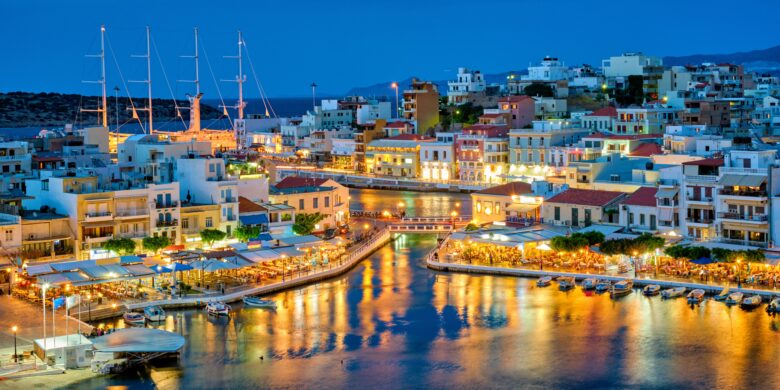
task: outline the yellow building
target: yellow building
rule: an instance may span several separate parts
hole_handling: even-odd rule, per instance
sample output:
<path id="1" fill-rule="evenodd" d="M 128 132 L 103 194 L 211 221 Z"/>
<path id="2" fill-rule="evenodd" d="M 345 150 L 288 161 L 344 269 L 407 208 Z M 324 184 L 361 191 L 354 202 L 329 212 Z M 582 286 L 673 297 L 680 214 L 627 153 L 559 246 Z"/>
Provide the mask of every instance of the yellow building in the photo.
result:
<path id="1" fill-rule="evenodd" d="M 334 228 L 349 223 L 349 189 L 330 179 L 317 179 L 291 176 L 283 179 L 270 189 L 270 203 L 287 205 L 295 208 L 297 213 L 311 214 L 319 212 L 326 217 L 315 228 L 315 231 L 323 231 L 330 228 Z"/>
<path id="2" fill-rule="evenodd" d="M 216 204 L 183 204 L 180 211 L 181 215 L 181 242 L 187 249 L 196 248 L 201 246 L 201 242 L 200 231 L 207 229 L 217 229 L 220 218 L 220 205 Z"/>
<path id="3" fill-rule="evenodd" d="M 380 176 L 384 176 L 404 178 L 416 178 L 421 176 L 420 149 L 421 143 L 435 142 L 435 139 L 412 134 L 404 134 L 395 137 L 377 140 L 370 142 L 367 147 L 366 154 L 366 158 L 367 172 Z"/>
<path id="4" fill-rule="evenodd" d="M 520 223 L 521 221 L 529 223 L 540 220 L 543 197 L 533 196 L 531 184 L 523 182 L 512 182 L 471 193 L 473 222 L 477 224 L 486 224 L 496 222 Z"/>

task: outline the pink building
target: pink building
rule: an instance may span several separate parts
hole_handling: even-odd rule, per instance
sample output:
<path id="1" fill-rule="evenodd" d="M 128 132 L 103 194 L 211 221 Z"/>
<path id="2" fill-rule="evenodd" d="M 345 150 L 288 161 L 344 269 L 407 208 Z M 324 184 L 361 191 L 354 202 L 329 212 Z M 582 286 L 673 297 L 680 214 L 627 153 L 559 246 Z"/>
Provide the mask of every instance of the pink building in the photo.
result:
<path id="1" fill-rule="evenodd" d="M 524 95 L 514 95 L 500 98 L 499 101 L 499 110 L 507 112 L 511 115 L 509 123 L 511 127 L 519 129 L 531 125 L 531 124 L 535 117 L 535 105 L 534 101 L 531 97 Z"/>

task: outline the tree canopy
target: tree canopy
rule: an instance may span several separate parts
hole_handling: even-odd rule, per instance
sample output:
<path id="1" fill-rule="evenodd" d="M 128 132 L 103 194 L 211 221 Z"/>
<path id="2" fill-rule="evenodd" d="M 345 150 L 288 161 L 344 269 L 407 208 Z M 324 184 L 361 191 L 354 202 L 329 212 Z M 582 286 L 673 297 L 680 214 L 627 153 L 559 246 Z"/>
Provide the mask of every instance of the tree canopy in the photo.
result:
<path id="1" fill-rule="evenodd" d="M 166 236 L 150 236 L 143 238 L 142 243 L 143 249 L 157 253 L 161 250 L 170 245 L 171 243 L 170 239 Z"/>
<path id="2" fill-rule="evenodd" d="M 677 259 L 686 259 L 690 260 L 697 259 L 703 257 L 709 258 L 711 256 L 711 252 L 708 248 L 695 246 L 687 246 L 676 245 L 665 248 L 664 253 L 668 256 Z"/>
<path id="3" fill-rule="evenodd" d="M 200 232 L 201 241 L 211 247 L 215 242 L 223 240 L 226 236 L 226 233 L 220 230 L 216 229 L 205 229 Z"/>
<path id="4" fill-rule="evenodd" d="M 746 262 L 762 262 L 765 260 L 765 256 L 763 252 L 759 250 L 732 250 L 721 248 L 713 248 L 711 251 L 712 257 L 719 262 L 736 262 L 738 259 Z"/>
<path id="5" fill-rule="evenodd" d="M 476 231 L 480 229 L 479 226 L 473 223 L 469 223 L 464 229 L 466 231 Z"/>
<path id="6" fill-rule="evenodd" d="M 665 243 L 664 239 L 660 237 L 656 237 L 648 233 L 645 233 L 636 238 L 632 239 L 628 238 L 622 239 L 609 240 L 604 242 L 600 245 L 600 250 L 603 254 L 610 255 L 628 255 L 641 254 L 654 251 L 663 247 Z"/>
<path id="7" fill-rule="evenodd" d="M 542 83 L 533 83 L 523 89 L 524 94 L 530 96 L 553 97 L 554 93 L 553 89 L 548 84 Z"/>
<path id="8" fill-rule="evenodd" d="M 102 248 L 113 252 L 121 256 L 134 254 L 137 245 L 136 242 L 131 239 L 127 238 L 112 238 L 102 244 Z"/>
<path id="9" fill-rule="evenodd" d="M 260 226 L 251 226 L 243 225 L 236 228 L 235 235 L 238 240 L 242 242 L 246 242 L 252 239 L 257 238 L 260 234 Z"/>
<path id="10" fill-rule="evenodd" d="M 562 252 L 571 252 L 579 250 L 589 246 L 596 245 L 602 243 L 605 237 L 603 233 L 595 231 L 590 231 L 582 233 L 574 233 L 568 236 L 560 236 L 552 238 L 550 247 L 554 250 Z"/>
<path id="11" fill-rule="evenodd" d="M 295 222 L 292 227 L 293 233 L 300 235 L 306 235 L 310 234 L 315 230 L 316 224 L 323 220 L 325 216 L 317 211 L 316 213 L 304 213 L 296 214 L 295 218 Z"/>

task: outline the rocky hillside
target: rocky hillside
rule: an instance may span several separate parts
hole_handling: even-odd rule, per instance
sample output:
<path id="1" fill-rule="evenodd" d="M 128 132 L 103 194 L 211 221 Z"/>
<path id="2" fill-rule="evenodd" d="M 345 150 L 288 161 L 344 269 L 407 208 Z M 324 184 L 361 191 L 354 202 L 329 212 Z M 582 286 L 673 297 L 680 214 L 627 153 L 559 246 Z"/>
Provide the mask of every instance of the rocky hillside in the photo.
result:
<path id="1" fill-rule="evenodd" d="M 97 113 L 79 113 L 80 108 L 88 109 L 97 107 L 100 97 L 96 96 L 85 96 L 74 94 L 16 92 L 0 93 L 0 127 L 62 126 L 67 123 L 98 123 Z M 170 99 L 153 99 L 154 113 L 154 120 L 166 120 L 177 117 L 174 100 Z M 119 97 L 119 116 L 120 124 L 128 121 L 132 115 L 129 99 L 125 97 Z M 202 104 L 202 119 L 214 119 L 221 117 L 221 111 L 214 107 Z M 108 100 L 109 112 L 109 120 L 111 124 L 115 123 L 116 107 L 114 98 L 110 96 Z M 144 106 L 147 100 L 141 98 L 133 98 L 133 102 L 139 107 Z M 189 102 L 177 99 L 176 103 L 180 107 L 187 107 Z M 187 110 L 182 110 L 181 114 L 186 120 L 189 115 Z M 139 112 L 139 116 L 144 116 L 145 112 Z"/>

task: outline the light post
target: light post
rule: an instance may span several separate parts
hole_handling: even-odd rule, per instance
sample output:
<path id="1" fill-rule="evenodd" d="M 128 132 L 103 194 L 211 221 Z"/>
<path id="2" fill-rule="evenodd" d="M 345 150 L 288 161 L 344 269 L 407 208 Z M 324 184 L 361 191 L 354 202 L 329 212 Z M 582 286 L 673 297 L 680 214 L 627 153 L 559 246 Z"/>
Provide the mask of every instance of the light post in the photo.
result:
<path id="1" fill-rule="evenodd" d="M 283 267 L 282 272 L 283 282 L 285 281 L 286 267 L 286 257 L 288 257 L 284 254 L 283 253 L 281 257 L 283 262 Z"/>
<path id="2" fill-rule="evenodd" d="M 457 211 L 452 211 L 451 214 L 452 220 L 451 218 L 452 224 L 452 230 L 455 230 L 455 220 L 458 215 Z"/>
<path id="3" fill-rule="evenodd" d="M 741 289 L 741 259 L 737 259 L 737 276 L 736 274 L 738 284 L 738 288 Z"/>
<path id="4" fill-rule="evenodd" d="M 45 364 L 47 346 L 46 333 L 46 310 L 45 306 L 46 300 L 46 291 L 49 287 L 49 283 L 45 283 L 41 286 L 42 288 L 42 300 L 43 322 L 43 336 L 44 346 L 42 356 L 43 354 L 43 360 Z"/>
<path id="5" fill-rule="evenodd" d="M 395 91 L 396 101 L 396 111 L 395 109 L 396 118 L 400 118 L 399 96 L 398 87 L 398 83 L 396 82 L 392 82 L 391 85 L 391 89 L 392 87 Z"/>
<path id="6" fill-rule="evenodd" d="M 633 251 L 633 256 L 634 274 L 634 278 L 637 278 L 638 276 L 637 263 L 637 257 L 638 253 L 637 251 Z"/>
<path id="7" fill-rule="evenodd" d="M 18 363 L 17 343 L 17 334 L 18 328 L 15 324 L 12 328 L 12 330 L 14 337 L 14 362 L 17 363 Z"/>
<path id="8" fill-rule="evenodd" d="M 87 295 L 88 311 L 88 321 L 92 322 L 91 321 L 91 303 L 92 295 L 90 294 Z"/>

